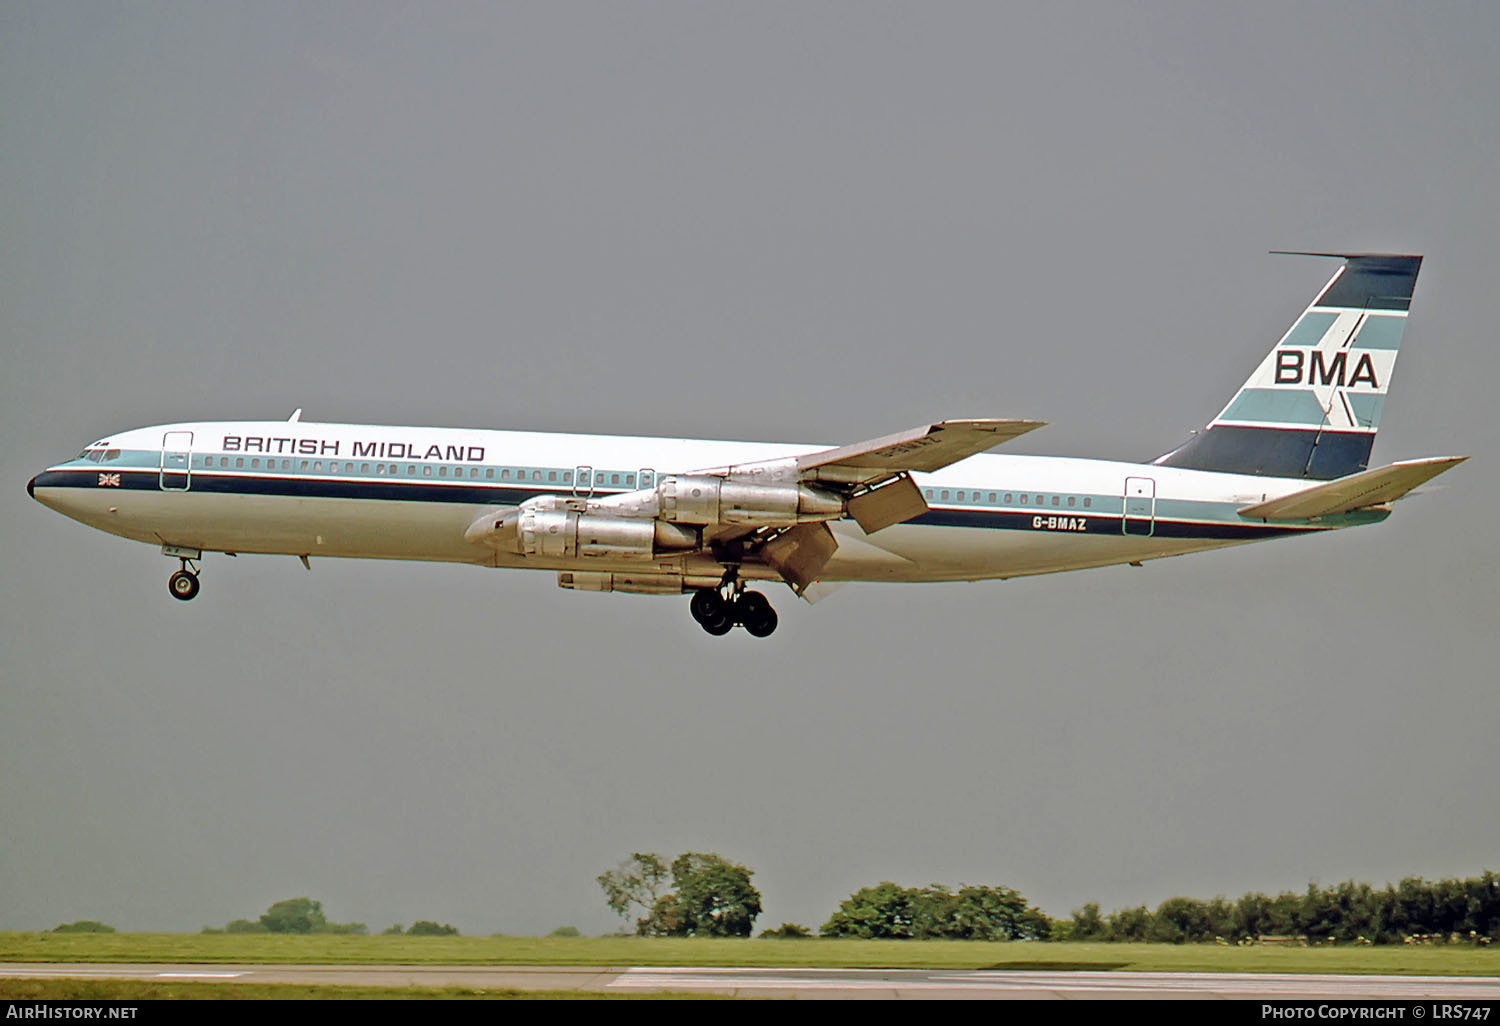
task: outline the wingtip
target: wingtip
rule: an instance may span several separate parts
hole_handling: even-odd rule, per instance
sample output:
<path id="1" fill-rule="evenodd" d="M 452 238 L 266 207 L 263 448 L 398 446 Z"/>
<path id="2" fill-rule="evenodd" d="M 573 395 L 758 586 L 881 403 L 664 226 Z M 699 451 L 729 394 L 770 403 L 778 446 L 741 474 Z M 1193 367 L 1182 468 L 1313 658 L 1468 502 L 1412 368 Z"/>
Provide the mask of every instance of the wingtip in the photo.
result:
<path id="1" fill-rule="evenodd" d="M 1334 252 L 1283 250 L 1270 250 L 1269 255 L 1297 255 L 1351 260 L 1356 259 L 1388 259 L 1419 260 L 1423 258 L 1423 254 L 1386 252 Z"/>

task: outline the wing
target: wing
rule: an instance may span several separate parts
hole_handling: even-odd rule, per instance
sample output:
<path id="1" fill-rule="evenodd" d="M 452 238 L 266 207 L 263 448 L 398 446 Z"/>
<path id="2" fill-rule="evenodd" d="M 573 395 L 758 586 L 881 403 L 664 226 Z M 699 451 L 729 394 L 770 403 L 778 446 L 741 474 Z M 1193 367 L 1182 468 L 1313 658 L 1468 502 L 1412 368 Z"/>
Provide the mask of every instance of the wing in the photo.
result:
<path id="1" fill-rule="evenodd" d="M 924 513 L 928 508 L 911 474 L 937 470 L 1044 425 L 1028 420 L 973 419 L 943 421 L 862 443 L 790 457 L 659 476 L 653 487 L 604 496 L 538 495 L 510 511 L 488 509 L 465 531 L 466 540 L 510 553 L 568 559 L 581 554 L 672 559 L 706 552 L 730 572 L 747 560 L 770 566 L 801 595 L 816 581 L 840 544 L 827 524 L 850 515 L 868 535 Z"/>
<path id="2" fill-rule="evenodd" d="M 964 419 L 939 422 L 864 442 L 798 457 L 797 466 L 803 479 L 835 484 L 846 483 L 870 486 L 903 473 L 934 471 L 992 448 L 1042 426 L 1044 422 L 1014 419 Z"/>
<path id="3" fill-rule="evenodd" d="M 790 459 L 732 466 L 713 472 L 729 478 L 750 481 L 795 481 L 842 495 L 848 513 L 867 535 L 913 518 L 929 510 L 910 474 L 938 470 L 1043 426 L 1044 422 L 1016 419 L 962 419 L 943 421 L 851 445 L 816 452 Z M 837 549 L 837 541 L 825 523 L 819 522 L 771 530 L 753 528 L 731 532 L 740 537 L 753 536 L 747 548 L 774 567 L 800 595 L 810 586 Z"/>

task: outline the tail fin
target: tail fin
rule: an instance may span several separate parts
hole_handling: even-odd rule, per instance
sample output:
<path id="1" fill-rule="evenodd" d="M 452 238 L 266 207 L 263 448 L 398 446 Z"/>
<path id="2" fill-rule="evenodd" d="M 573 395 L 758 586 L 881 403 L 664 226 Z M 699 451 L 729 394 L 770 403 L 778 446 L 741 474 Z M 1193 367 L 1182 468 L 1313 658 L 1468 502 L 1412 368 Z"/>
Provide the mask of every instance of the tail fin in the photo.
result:
<path id="1" fill-rule="evenodd" d="M 1300 254 L 1341 257 L 1345 263 L 1217 417 L 1183 446 L 1153 461 L 1159 465 L 1246 474 L 1331 480 L 1366 470 L 1422 259 L 1419 255 L 1371 254 Z"/>

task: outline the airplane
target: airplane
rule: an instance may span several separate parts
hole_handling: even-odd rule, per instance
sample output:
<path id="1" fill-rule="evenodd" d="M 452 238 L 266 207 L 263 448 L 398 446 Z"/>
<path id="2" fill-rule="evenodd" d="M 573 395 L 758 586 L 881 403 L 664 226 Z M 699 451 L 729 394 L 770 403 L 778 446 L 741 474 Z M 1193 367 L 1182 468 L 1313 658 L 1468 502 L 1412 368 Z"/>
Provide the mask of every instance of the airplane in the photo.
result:
<path id="1" fill-rule="evenodd" d="M 1368 466 L 1422 259 L 1418 254 L 1317 253 L 1343 260 L 1338 270 L 1212 422 L 1180 447 L 1145 463 L 984 453 L 1044 425 L 1028 419 L 951 419 L 842 447 L 685 439 L 314 423 L 295 412 L 288 421 L 175 423 L 129 430 L 89 444 L 76 458 L 45 469 L 26 486 L 35 500 L 93 528 L 155 545 L 181 565 L 168 579 L 172 597 L 189 601 L 199 593 L 198 563 L 206 552 L 295 555 L 308 567 L 312 556 L 439 561 L 556 572 L 559 587 L 579 591 L 690 596 L 690 615 L 712 636 L 741 627 L 756 638 L 771 635 L 779 620 L 767 597 L 746 584 L 782 582 L 810 602 L 844 581 L 919 582 L 1000 579 L 1121 564 L 1381 522 L 1394 501 L 1468 457 L 1437 457 Z"/>

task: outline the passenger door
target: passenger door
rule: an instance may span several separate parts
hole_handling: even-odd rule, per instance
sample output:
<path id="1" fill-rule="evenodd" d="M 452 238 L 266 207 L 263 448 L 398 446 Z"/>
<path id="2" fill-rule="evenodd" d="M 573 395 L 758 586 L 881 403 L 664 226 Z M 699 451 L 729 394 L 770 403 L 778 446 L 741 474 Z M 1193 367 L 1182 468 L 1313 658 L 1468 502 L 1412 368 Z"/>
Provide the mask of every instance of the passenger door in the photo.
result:
<path id="1" fill-rule="evenodd" d="M 189 490 L 191 482 L 191 454 L 193 433 L 189 431 L 171 431 L 164 434 L 161 456 L 159 476 L 159 486 L 161 490 Z"/>

